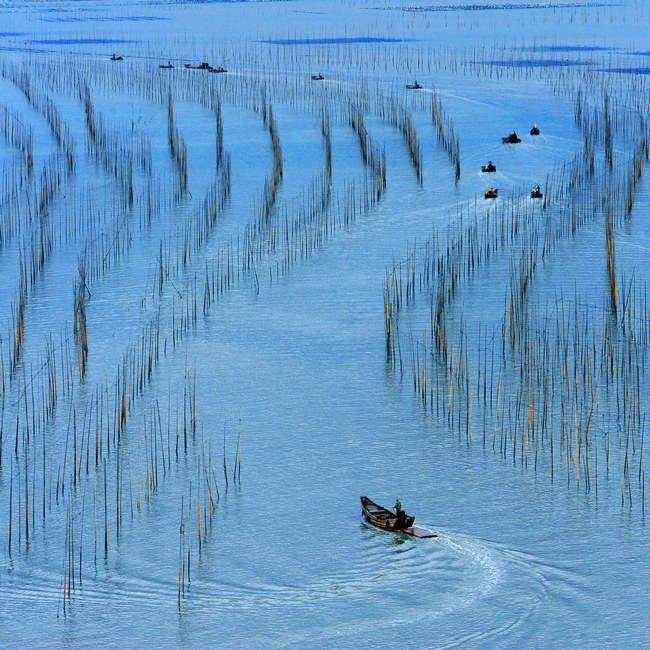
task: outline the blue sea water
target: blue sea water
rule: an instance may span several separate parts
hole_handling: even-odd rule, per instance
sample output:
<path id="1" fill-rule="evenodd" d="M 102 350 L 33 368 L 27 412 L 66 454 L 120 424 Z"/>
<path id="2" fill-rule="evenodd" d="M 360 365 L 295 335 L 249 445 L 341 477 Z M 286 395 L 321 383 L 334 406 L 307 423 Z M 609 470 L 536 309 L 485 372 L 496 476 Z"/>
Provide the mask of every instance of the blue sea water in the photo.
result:
<path id="1" fill-rule="evenodd" d="M 645 45 L 638 4 L 559 3 L 535 16 L 504 5 L 490 17 L 460 3 L 434 20 L 408 12 L 369 11 L 366 3 L 295 2 L 271 3 L 22 3 L 0 4 L 12 49 L 1 49 L 3 108 L 33 130 L 34 171 L 43 169 L 59 145 L 46 119 L 12 80 L 12 69 L 29 75 L 32 95 L 48 94 L 75 143 L 75 172 L 66 176 L 51 209 L 34 219 L 34 202 L 13 203 L 3 184 L 0 300 L 3 314 L 0 497 L 0 646 L 18 646 L 355 647 L 644 647 L 650 640 L 646 613 L 648 540 L 641 480 L 622 495 L 620 421 L 604 407 L 595 415 L 590 433 L 601 464 L 590 471 L 590 490 L 565 449 L 551 476 L 547 445 L 537 468 L 509 446 L 505 455 L 480 426 L 462 428 L 437 411 L 457 397 L 449 385 L 436 386 L 437 403 L 422 407 L 410 374 L 387 362 L 384 313 L 385 272 L 403 264 L 405 277 L 410 252 L 434 236 L 445 246 L 474 219 L 496 218 L 498 208 L 530 214 L 542 234 L 551 217 L 526 197 L 531 186 L 561 177 L 585 142 L 576 121 L 574 87 L 596 70 L 623 71 L 606 57 L 642 52 Z M 268 249 L 291 234 L 282 229 L 318 195 L 325 168 L 324 110 L 332 122 L 332 215 L 341 213 L 351 187 L 361 190 L 365 171 L 357 134 L 349 124 L 350 96 L 365 113 L 365 126 L 386 159 L 387 188 L 379 203 L 347 223 L 306 230 L 314 237 L 297 248 L 288 273 Z M 604 224 L 596 218 L 559 242 L 538 268 L 529 296 L 539 310 L 608 305 Z M 513 246 L 471 277 L 450 309 L 451 319 L 500 340 L 505 297 L 518 249 Z M 628 280 L 646 283 L 648 190 L 641 177 L 632 213 L 615 227 L 617 265 Z M 182 243 L 217 174 L 217 119 L 208 102 L 218 94 L 222 102 L 223 148 L 231 157 L 231 192 L 204 242 L 184 248 Z M 274 169 L 268 115 L 263 120 L 263 96 L 271 107 L 282 147 L 283 170 L 268 239 L 263 240 L 246 275 L 232 260 L 243 250 Z M 396 499 L 438 538 L 420 540 L 372 528 L 359 516 L 362 493 L 389 507 Z M 10 368 L 11 337 L 20 291 L 20 265 L 52 223 L 54 250 L 28 287 L 22 357 Z M 117 435 L 121 377 L 150 345 L 141 328 L 158 317 L 161 354 L 143 385 L 128 392 L 128 422 Z M 79 377 L 73 290 L 85 254 L 106 264 L 87 287 L 88 367 Z M 423 177 L 419 183 L 401 129 L 372 108 L 375 97 L 393 96 L 410 108 L 423 155 Z M 434 288 L 419 289 L 402 322 L 405 369 L 414 344 L 430 341 Z M 112 163 L 93 156 L 85 88 L 115 158 L 133 151 L 134 208 Z M 435 90 L 459 137 L 462 173 L 459 181 L 430 119 Z M 189 193 L 175 193 L 179 177 L 170 148 L 169 96 L 179 139 L 186 144 Z M 50 419 L 40 414 L 40 395 L 47 395 L 47 345 L 54 346 L 59 402 Z M 223 293 L 204 316 L 204 280 L 217 266 Z M 20 150 L 2 136 L 3 179 L 19 166 Z M 113 438 L 96 469 L 92 454 L 107 421 Z M 526 134 L 535 121 L 543 133 L 510 147 L 500 141 L 509 132 Z M 636 431 L 632 476 L 643 473 L 643 432 Z M 205 60 L 229 68 L 224 76 L 182 67 Z M 493 184 L 500 188 L 497 206 L 487 206 L 482 192 Z M 194 297 L 198 313 L 191 325 L 178 328 Z M 108 45 L 120 44 L 121 66 L 107 60 Z M 479 172 L 489 158 L 498 166 L 493 178 Z M 645 390 L 645 362 L 640 354 L 638 381 Z M 621 136 L 614 148 L 621 157 L 630 143 Z M 606 468 L 604 449 L 611 436 L 612 461 Z M 415 75 L 423 93 L 405 91 Z M 520 32 L 532 19 L 538 28 L 532 36 Z M 647 89 L 620 86 L 631 98 Z M 37 45 L 57 45 L 57 53 L 38 51 Z"/>

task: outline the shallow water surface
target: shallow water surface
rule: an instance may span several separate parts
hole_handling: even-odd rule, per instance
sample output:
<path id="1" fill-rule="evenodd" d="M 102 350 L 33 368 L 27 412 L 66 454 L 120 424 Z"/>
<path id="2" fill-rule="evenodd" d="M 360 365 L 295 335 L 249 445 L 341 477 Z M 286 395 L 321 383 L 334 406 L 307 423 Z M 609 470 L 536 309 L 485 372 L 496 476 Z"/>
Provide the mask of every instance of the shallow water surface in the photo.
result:
<path id="1" fill-rule="evenodd" d="M 0 152 L 0 301 L 5 318 L 0 330 L 0 645 L 291 647 L 615 647 L 648 645 L 644 442 L 646 398 L 648 205 L 645 79 L 606 73 L 636 70 L 619 62 L 643 53 L 644 42 L 630 27 L 644 12 L 636 3 L 543 3 L 544 12 L 520 12 L 521 5 L 451 5 L 370 12 L 364 3 L 152 3 L 132 0 L 87 16 L 93 3 L 0 3 L 11 47 L 1 44 L 4 121 Z M 419 539 L 375 529 L 359 515 L 361 494 L 389 507 L 397 498 L 435 538 Z M 619 305 L 613 309 L 606 241 L 613 232 Z M 57 45 L 56 53 L 15 50 L 15 37 L 29 34 L 30 44 Z M 522 41 L 520 27 L 533 20 L 535 43 Z M 500 139 L 515 129 L 523 142 L 504 146 Z M 184 68 L 204 61 L 228 73 Z M 109 60 L 111 44 L 120 44 L 121 64 Z M 483 199 L 488 187 L 499 187 L 497 201 Z M 498 166 L 494 175 L 479 171 L 490 159 Z M 325 12 L 328 22 L 315 22 L 309 12 Z M 529 198 L 538 183 L 546 200 Z M 422 91 L 405 89 L 417 77 Z"/>

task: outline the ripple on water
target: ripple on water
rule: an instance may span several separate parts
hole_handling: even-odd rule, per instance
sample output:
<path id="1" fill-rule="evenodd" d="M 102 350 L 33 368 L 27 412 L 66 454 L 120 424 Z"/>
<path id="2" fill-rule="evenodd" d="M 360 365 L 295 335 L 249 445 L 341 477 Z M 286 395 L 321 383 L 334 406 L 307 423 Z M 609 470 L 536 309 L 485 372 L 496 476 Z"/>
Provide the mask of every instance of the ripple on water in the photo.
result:
<path id="1" fill-rule="evenodd" d="M 566 567 L 541 560 L 532 554 L 450 531 L 436 529 L 437 538 L 417 539 L 379 530 L 364 523 L 359 524 L 358 553 L 355 562 L 327 564 L 327 570 L 301 581 L 287 582 L 272 573 L 260 573 L 247 580 L 229 579 L 227 570 L 217 578 L 202 578 L 190 585 L 184 600 L 194 619 L 219 615 L 221 621 L 244 617 L 287 619 L 295 612 L 322 620 L 323 612 L 332 613 L 332 623 L 309 629 L 311 642 L 338 644 L 364 639 L 371 642 L 379 619 L 384 640 L 398 639 L 405 629 L 426 630 L 427 644 L 443 647 L 467 644 L 482 644 L 499 639 L 501 643 L 531 641 L 528 636 L 535 627 L 535 617 L 542 605 L 582 599 L 589 587 Z M 88 576 L 77 586 L 70 605 L 101 611 L 109 603 L 113 611 L 132 610 L 135 602 L 144 611 L 173 608 L 177 586 L 175 579 L 161 580 L 149 575 L 124 575 L 112 571 L 110 576 Z M 41 569 L 32 573 L 29 581 L 5 585 L 6 595 L 28 612 L 62 603 L 62 575 Z M 343 625 L 335 624 L 341 608 L 357 607 L 361 616 L 347 617 Z M 292 637 L 298 644 L 304 631 L 297 629 L 284 630 L 280 646 Z M 462 636 L 458 636 L 458 615 L 463 616 Z M 402 601 L 419 605 L 401 608 L 393 605 Z"/>

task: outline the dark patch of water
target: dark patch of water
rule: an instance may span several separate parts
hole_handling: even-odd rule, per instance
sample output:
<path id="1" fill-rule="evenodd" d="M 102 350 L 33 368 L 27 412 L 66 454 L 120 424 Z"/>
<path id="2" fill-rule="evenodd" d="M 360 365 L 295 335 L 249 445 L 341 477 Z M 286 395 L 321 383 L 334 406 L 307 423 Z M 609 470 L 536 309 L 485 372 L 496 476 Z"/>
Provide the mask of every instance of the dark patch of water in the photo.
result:
<path id="1" fill-rule="evenodd" d="M 646 75 L 650 74 L 650 67 L 620 67 L 618 68 L 605 68 L 597 70 L 600 72 L 614 73 L 625 74 L 631 74 Z"/>
<path id="2" fill-rule="evenodd" d="M 447 5 L 440 5 L 434 6 L 430 5 L 420 6 L 401 7 L 397 6 L 385 7 L 374 7 L 371 9 L 388 10 L 396 10 L 414 12 L 441 12 L 464 11 L 516 10 L 527 9 L 562 9 L 608 7 L 616 7 L 622 5 L 618 3 L 591 2 L 542 2 L 538 3 L 525 3 L 483 4 Z"/>
<path id="3" fill-rule="evenodd" d="M 46 22 L 54 22 L 71 23 L 84 22 L 107 21 L 113 22 L 136 21 L 167 21 L 172 19 L 167 17 L 147 16 L 105 16 L 83 17 L 75 16 L 73 17 L 55 17 L 41 18 L 41 21 Z"/>
<path id="4" fill-rule="evenodd" d="M 257 3 L 261 4 L 273 1 L 274 2 L 293 2 L 293 0 L 147 0 L 144 4 L 149 7 L 156 6 L 192 5 L 225 4 L 230 4 Z"/>
<path id="5" fill-rule="evenodd" d="M 575 60 L 540 59 L 514 59 L 512 60 L 494 60 L 483 62 L 487 65 L 518 68 L 531 67 L 531 68 L 552 67 L 574 66 L 587 65 L 587 62 Z"/>
<path id="6" fill-rule="evenodd" d="M 613 51 L 619 48 L 608 47 L 592 46 L 555 45 L 545 46 L 527 46 L 516 48 L 516 50 L 534 52 L 561 52 L 565 53 L 574 52 L 609 51 Z"/>
<path id="7" fill-rule="evenodd" d="M 104 44 L 120 44 L 135 43 L 140 42 L 135 40 L 117 39 L 85 38 L 71 39 L 67 39 L 34 39 L 29 42 L 35 44 L 58 45 L 71 45 Z"/>
<path id="8" fill-rule="evenodd" d="M 348 38 L 314 38 L 284 39 L 269 39 L 258 42 L 281 45 L 316 45 L 374 43 L 396 43 L 413 41 L 415 39 L 382 38 L 373 37 L 352 37 Z"/>

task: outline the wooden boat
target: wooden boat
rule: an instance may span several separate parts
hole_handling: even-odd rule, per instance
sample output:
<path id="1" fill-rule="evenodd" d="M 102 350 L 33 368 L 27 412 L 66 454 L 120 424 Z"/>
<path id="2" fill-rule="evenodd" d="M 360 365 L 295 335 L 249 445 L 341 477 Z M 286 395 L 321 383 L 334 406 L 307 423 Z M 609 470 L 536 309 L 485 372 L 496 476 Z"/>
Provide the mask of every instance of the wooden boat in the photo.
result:
<path id="1" fill-rule="evenodd" d="M 375 503 L 365 496 L 361 496 L 360 498 L 363 515 L 368 522 L 380 528 L 387 530 L 402 530 L 413 525 L 415 517 L 407 515 L 404 511 L 400 511 L 399 515 Z"/>
<path id="2" fill-rule="evenodd" d="M 414 90 L 417 89 L 422 89 L 422 86 L 416 81 L 412 84 L 406 84 L 406 89 Z"/>
<path id="3" fill-rule="evenodd" d="M 207 62 L 202 62 L 202 63 L 198 65 L 194 65 L 189 63 L 184 64 L 185 69 L 208 70 L 211 68 L 211 67 L 209 63 Z"/>
<path id="4" fill-rule="evenodd" d="M 498 189 L 494 188 L 493 188 L 486 190 L 484 196 L 485 199 L 496 199 L 498 196 Z"/>
<path id="5" fill-rule="evenodd" d="M 502 137 L 502 142 L 506 144 L 512 144 L 519 143 L 522 141 L 521 140 L 517 135 L 515 131 L 507 136 Z"/>
<path id="6" fill-rule="evenodd" d="M 219 66 L 215 68 L 213 67 L 209 67 L 208 70 L 209 72 L 214 73 L 226 73 L 227 71 L 224 67 L 220 66 Z"/>
<path id="7" fill-rule="evenodd" d="M 482 165 L 481 167 L 481 171 L 487 173 L 492 172 L 496 172 L 497 170 L 496 166 L 491 163 L 487 164 L 489 165 Z"/>
<path id="8" fill-rule="evenodd" d="M 114 52 L 110 58 L 111 61 L 123 61 L 123 57 L 121 56 L 116 56 L 116 55 Z"/>
<path id="9" fill-rule="evenodd" d="M 530 196 L 534 199 L 542 198 L 544 196 L 543 195 L 539 186 L 536 186 L 531 192 Z"/>
<path id="10" fill-rule="evenodd" d="M 173 69 L 174 67 L 174 65 L 169 62 L 167 63 L 169 64 L 161 64 L 160 63 L 159 68 L 164 69 Z"/>
<path id="11" fill-rule="evenodd" d="M 535 125 L 531 128 L 530 133 L 531 134 L 529 135 L 534 136 L 540 135 L 540 131 L 538 127 Z"/>
<path id="12" fill-rule="evenodd" d="M 324 80 L 324 76 L 320 73 L 317 75 L 311 75 L 311 79 L 317 81 Z"/>
<path id="13" fill-rule="evenodd" d="M 399 517 L 394 513 L 373 502 L 365 496 L 360 496 L 363 517 L 370 523 L 385 530 L 403 533 L 410 536 L 418 538 L 434 538 L 438 535 L 425 529 L 413 526 L 416 517 L 409 516 L 404 513 Z"/>

